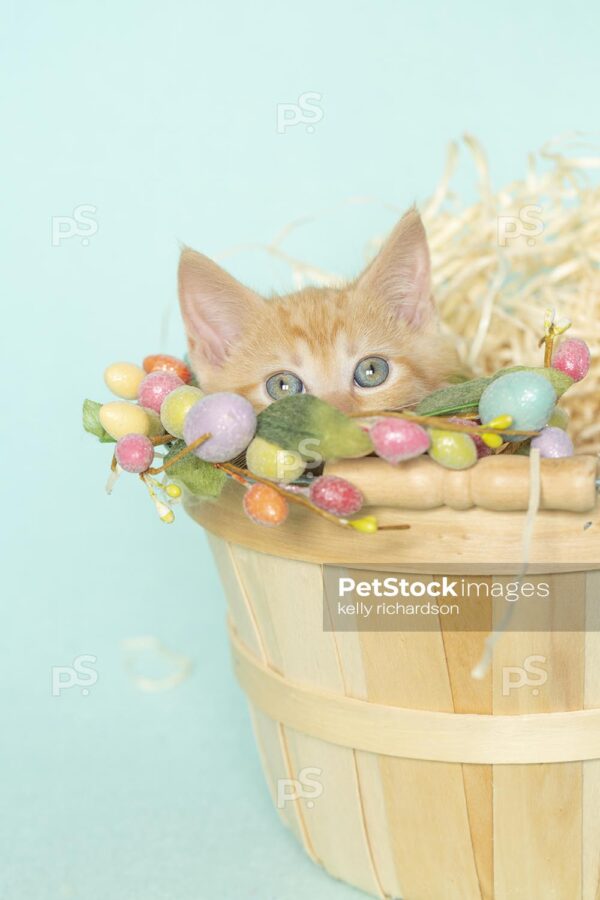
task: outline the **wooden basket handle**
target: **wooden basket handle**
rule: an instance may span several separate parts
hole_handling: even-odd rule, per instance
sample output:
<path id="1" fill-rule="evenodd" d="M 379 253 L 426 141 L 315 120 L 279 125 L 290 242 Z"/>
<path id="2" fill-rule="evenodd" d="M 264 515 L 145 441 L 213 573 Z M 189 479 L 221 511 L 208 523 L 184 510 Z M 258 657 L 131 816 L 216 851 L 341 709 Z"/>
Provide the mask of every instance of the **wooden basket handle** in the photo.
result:
<path id="1" fill-rule="evenodd" d="M 325 473 L 346 478 L 362 491 L 367 505 L 423 510 L 446 506 L 460 511 L 474 507 L 495 511 L 522 511 L 528 508 L 529 496 L 530 460 L 523 456 L 498 455 L 485 458 L 469 469 L 460 471 L 445 469 L 427 457 L 422 457 L 394 466 L 378 458 L 339 461 L 327 464 Z M 577 456 L 567 459 L 545 459 L 541 461 L 541 509 L 586 512 L 594 509 L 597 501 L 598 458 L 591 456 Z"/>

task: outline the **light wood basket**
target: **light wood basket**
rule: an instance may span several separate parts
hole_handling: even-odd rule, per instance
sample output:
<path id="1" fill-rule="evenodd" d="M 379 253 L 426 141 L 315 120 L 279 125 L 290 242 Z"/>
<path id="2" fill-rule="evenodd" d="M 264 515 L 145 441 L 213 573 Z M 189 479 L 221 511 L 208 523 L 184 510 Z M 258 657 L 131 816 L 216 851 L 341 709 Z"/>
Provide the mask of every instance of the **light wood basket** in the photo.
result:
<path id="1" fill-rule="evenodd" d="M 410 522 L 410 530 L 363 535 L 333 526 L 296 507 L 283 527 L 268 530 L 250 523 L 242 513 L 240 487 L 230 483 L 219 502 L 187 504 L 189 513 L 206 528 L 228 600 L 231 643 L 236 674 L 248 697 L 267 781 L 280 815 L 314 861 L 334 875 L 375 896 L 419 900 L 513 900 L 598 900 L 600 896 L 600 507 L 596 500 L 596 459 L 559 469 L 543 468 L 542 510 L 536 518 L 529 568 L 551 584 L 546 630 L 506 632 L 495 645 L 491 667 L 480 681 L 471 676 L 495 619 L 491 603 L 474 608 L 474 630 L 456 631 L 440 617 L 430 631 L 326 631 L 322 612 L 339 576 L 368 580 L 381 573 L 431 575 L 466 572 L 465 578 L 505 578 L 521 566 L 524 513 L 504 488 L 498 509 L 482 509 L 455 486 L 435 503 L 426 502 L 430 482 L 439 476 L 433 463 L 420 495 L 389 491 L 389 475 L 373 459 L 335 466 L 379 503 L 372 510 L 384 524 Z M 542 658 L 547 680 L 506 692 L 505 668 L 522 667 L 529 657 Z M 549 502 L 554 484 L 562 478 L 571 503 Z M 283 804 L 281 785 L 311 785 Z M 581 477 L 572 485 L 576 465 Z"/>

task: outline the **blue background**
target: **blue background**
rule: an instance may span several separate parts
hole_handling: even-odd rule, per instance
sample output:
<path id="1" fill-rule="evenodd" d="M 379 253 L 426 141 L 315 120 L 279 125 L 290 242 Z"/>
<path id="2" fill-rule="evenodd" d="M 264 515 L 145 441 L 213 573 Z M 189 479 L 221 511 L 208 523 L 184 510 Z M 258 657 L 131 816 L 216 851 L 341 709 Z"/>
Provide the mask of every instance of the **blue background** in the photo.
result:
<path id="1" fill-rule="evenodd" d="M 368 237 L 392 225 L 392 213 L 377 204 L 343 209 L 349 196 L 370 196 L 402 208 L 427 198 L 442 171 L 446 143 L 468 129 L 488 147 L 496 184 L 523 174 L 527 152 L 565 130 L 592 130 L 597 119 L 599 5 L 574 1 L 557 9 L 546 3 L 423 2 L 308 0 L 301 4 L 226 2 L 21 2 L 3 3 L 2 212 L 4 460 L 2 484 L 3 570 L 0 777 L 0 896 L 5 900 L 192 900 L 200 898 L 347 898 L 356 894 L 315 869 L 280 825 L 264 788 L 243 698 L 230 675 L 221 592 L 202 532 L 181 514 L 170 529 L 159 522 L 138 480 L 123 478 L 110 499 L 103 489 L 111 451 L 80 431 L 81 397 L 106 398 L 101 371 L 113 359 L 137 359 L 159 350 L 182 353 L 183 339 L 175 302 L 175 270 L 180 240 L 216 256 L 235 245 L 269 241 L 289 219 L 324 209 L 330 212 L 292 237 L 288 249 L 338 273 L 354 274 Z M 177 688 L 160 694 L 142 693 L 125 669 L 121 641 L 148 634 L 193 660 L 193 674 Z M 289 271 L 257 250 L 232 255 L 229 267 L 261 290 L 289 288 Z M 96 656 L 97 681 L 85 696 L 78 686 L 51 696 L 51 666 L 68 665 L 81 653 Z M 277 131 L 277 104 L 292 103 L 309 90 L 320 94 L 321 120 Z M 52 220 L 83 205 L 94 206 L 95 233 L 52 242 Z M 458 178 L 468 193 L 472 179 L 468 170 Z"/>

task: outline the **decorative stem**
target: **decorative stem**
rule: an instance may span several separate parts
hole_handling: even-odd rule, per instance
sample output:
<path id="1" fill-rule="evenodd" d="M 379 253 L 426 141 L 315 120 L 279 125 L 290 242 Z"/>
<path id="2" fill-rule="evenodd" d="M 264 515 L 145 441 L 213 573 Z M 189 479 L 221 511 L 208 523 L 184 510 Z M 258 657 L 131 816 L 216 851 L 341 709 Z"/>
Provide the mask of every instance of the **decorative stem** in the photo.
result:
<path id="1" fill-rule="evenodd" d="M 222 463 L 215 466 L 228 473 L 237 480 L 242 478 L 247 485 L 253 481 L 263 484 L 273 489 L 288 500 L 316 512 L 324 518 L 339 525 L 345 523 L 345 520 L 315 506 L 312 502 L 302 495 L 293 493 L 282 488 L 277 484 L 261 476 L 256 475 L 248 470 L 230 463 Z"/>
<path id="2" fill-rule="evenodd" d="M 154 446 L 158 446 L 162 444 L 173 442 L 178 439 L 172 435 L 167 433 L 167 434 L 160 435 L 150 438 L 151 442 Z"/>
<path id="3" fill-rule="evenodd" d="M 302 506 L 319 515 L 323 518 L 339 526 L 347 528 L 351 528 L 349 520 L 341 517 L 338 517 L 322 509 L 314 504 L 307 498 L 302 495 L 289 491 L 277 484 L 261 476 L 259 476 L 231 463 L 214 464 L 237 480 L 243 479 L 242 483 L 251 481 L 260 483 L 272 488 L 287 500 Z M 395 530 L 404 530 L 411 527 L 407 523 L 406 525 L 392 526 Z"/>
<path id="4" fill-rule="evenodd" d="M 535 437 L 540 433 L 536 431 L 531 431 L 508 429 L 501 430 L 484 425 L 468 425 L 453 421 L 447 417 L 420 416 L 410 412 L 380 410 L 348 414 L 352 418 L 391 417 L 411 421 L 421 425 L 445 430 L 477 435 L 482 434 L 494 434 L 514 436 Z"/>
<path id="5" fill-rule="evenodd" d="M 205 433 L 191 443 L 162 465 L 159 467 L 154 467 L 148 468 L 144 474 L 155 475 L 162 473 L 193 451 L 211 437 L 211 433 Z"/>
<path id="6" fill-rule="evenodd" d="M 544 335 L 539 342 L 540 347 L 544 346 L 544 366 L 549 369 L 552 365 L 554 342 L 556 338 L 566 332 L 571 326 L 571 322 L 565 318 L 557 319 L 556 309 L 547 309 L 544 321 Z"/>

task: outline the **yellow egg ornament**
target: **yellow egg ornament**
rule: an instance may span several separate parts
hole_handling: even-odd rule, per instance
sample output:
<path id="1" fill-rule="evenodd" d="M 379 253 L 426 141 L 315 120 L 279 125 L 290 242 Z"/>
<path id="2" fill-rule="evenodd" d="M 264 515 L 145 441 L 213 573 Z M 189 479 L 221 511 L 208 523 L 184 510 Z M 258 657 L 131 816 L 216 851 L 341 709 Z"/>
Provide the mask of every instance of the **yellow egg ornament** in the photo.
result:
<path id="1" fill-rule="evenodd" d="M 103 405 L 99 412 L 99 419 L 102 426 L 105 430 L 115 441 L 128 434 L 138 434 L 149 435 L 151 431 L 151 425 L 149 416 L 143 408 L 134 404 L 123 401 L 114 401 Z"/>
<path id="2" fill-rule="evenodd" d="M 124 362 L 118 362 L 110 365 L 105 369 L 104 376 L 104 380 L 106 385 L 113 394 L 125 400 L 136 400 L 140 385 L 147 374 L 142 367 L 132 363 Z"/>
<path id="3" fill-rule="evenodd" d="M 430 457 L 446 468 L 457 470 L 469 468 L 475 464 L 478 458 L 476 445 L 468 434 L 438 429 L 430 429 L 431 446 L 429 452 Z"/>
<path id="4" fill-rule="evenodd" d="M 251 442 L 246 451 L 246 464 L 249 471 L 257 476 L 281 483 L 291 483 L 302 475 L 306 467 L 306 463 L 298 452 L 286 450 L 260 437 L 255 437 Z"/>
<path id="5" fill-rule="evenodd" d="M 203 391 L 191 385 L 185 384 L 171 391 L 163 401 L 160 410 L 160 418 L 164 430 L 178 438 L 183 438 L 185 417 L 194 404 L 205 396 Z"/>

